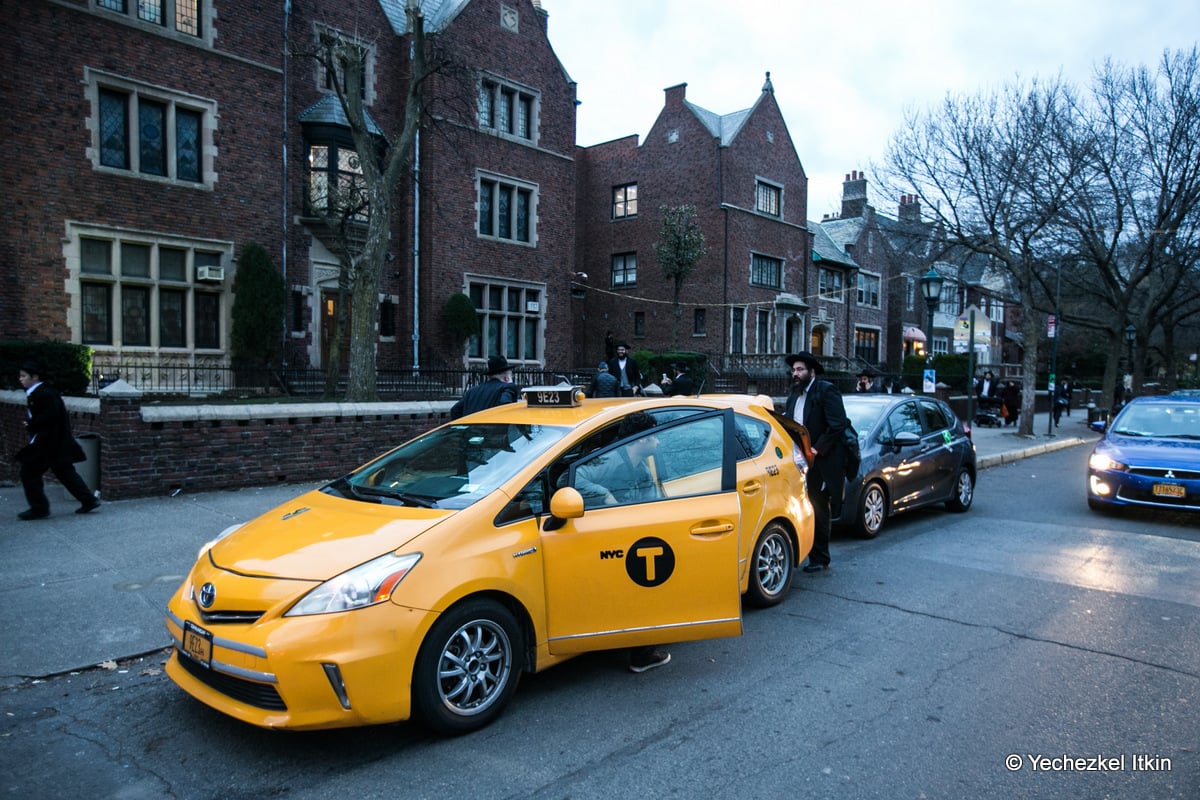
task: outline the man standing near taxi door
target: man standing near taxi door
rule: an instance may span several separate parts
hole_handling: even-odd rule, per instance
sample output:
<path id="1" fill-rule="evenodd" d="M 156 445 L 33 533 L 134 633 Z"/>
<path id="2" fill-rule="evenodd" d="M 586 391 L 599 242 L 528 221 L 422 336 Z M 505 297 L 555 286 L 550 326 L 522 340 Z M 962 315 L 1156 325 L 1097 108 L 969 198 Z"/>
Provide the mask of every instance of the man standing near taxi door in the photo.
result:
<path id="1" fill-rule="evenodd" d="M 832 519 L 840 515 L 845 483 L 845 447 L 843 439 L 848 423 L 841 395 L 833 384 L 818 377 L 824 371 L 821 363 L 811 353 L 803 352 L 786 357 L 792 376 L 792 386 L 787 399 L 785 414 L 805 427 L 810 435 L 812 457 L 807 476 L 807 491 L 814 510 L 814 540 L 804 572 L 813 573 L 829 569 L 831 559 L 829 549 Z"/>

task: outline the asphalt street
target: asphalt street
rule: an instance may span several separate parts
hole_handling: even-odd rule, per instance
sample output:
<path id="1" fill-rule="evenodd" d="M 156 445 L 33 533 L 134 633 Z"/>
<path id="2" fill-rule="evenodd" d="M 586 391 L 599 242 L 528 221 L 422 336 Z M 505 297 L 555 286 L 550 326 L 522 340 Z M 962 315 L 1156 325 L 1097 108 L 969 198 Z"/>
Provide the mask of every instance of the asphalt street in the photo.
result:
<path id="1" fill-rule="evenodd" d="M 11 687 L 32 680 L 75 671 L 165 648 L 170 642 L 163 620 L 166 603 L 189 569 L 200 547 L 228 526 L 255 517 L 319 484 L 292 484 L 105 502 L 98 511 L 85 515 L 73 514 L 76 504 L 57 484 L 46 487 L 53 509 L 49 519 L 19 522 L 16 515 L 26 507 L 20 485 L 0 485 L 0 631 L 7 646 L 0 648 L 0 686 Z M 973 436 L 981 469 L 1095 440 L 1098 436 L 1086 428 L 1086 412 L 1078 410 L 1048 436 L 1048 414 L 1037 414 L 1032 437 L 1018 436 L 1013 428 L 975 428 Z"/>

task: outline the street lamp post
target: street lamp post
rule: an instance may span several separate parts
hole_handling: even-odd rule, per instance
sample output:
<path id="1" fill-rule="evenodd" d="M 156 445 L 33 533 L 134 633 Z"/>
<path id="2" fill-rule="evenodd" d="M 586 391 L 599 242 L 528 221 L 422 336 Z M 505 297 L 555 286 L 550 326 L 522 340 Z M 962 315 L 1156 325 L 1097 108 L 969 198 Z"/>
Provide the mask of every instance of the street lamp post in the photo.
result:
<path id="1" fill-rule="evenodd" d="M 933 353 L 933 336 L 934 314 L 938 307 L 944 279 L 932 266 L 927 273 L 920 279 L 922 293 L 927 305 L 927 325 L 926 329 L 927 341 L 927 364 L 932 363 Z"/>

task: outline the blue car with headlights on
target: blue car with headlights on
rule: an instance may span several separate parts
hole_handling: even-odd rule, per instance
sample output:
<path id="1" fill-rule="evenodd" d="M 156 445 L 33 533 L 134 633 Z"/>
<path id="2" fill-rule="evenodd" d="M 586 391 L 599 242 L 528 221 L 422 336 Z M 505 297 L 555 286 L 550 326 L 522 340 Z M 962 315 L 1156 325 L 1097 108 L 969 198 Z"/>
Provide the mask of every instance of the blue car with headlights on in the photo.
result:
<path id="1" fill-rule="evenodd" d="M 1127 403 L 1105 429 L 1104 435 L 1095 446 L 1088 463 L 1087 502 L 1092 509 L 1105 510 L 1126 507 L 1141 507 L 1175 510 L 1200 511 L 1200 396 L 1186 391 L 1168 395 L 1139 397 Z"/>

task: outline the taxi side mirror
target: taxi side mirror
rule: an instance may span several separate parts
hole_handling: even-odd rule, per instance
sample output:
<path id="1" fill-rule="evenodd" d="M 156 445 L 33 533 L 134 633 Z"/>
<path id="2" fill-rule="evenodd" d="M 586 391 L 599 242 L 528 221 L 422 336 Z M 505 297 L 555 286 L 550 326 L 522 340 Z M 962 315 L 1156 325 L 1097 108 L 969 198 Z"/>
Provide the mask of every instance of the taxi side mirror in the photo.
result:
<path id="1" fill-rule="evenodd" d="M 564 487 L 557 490 L 552 496 L 550 502 L 550 511 L 553 516 L 562 519 L 578 518 L 584 515 L 584 499 L 578 490 L 572 487 Z"/>

